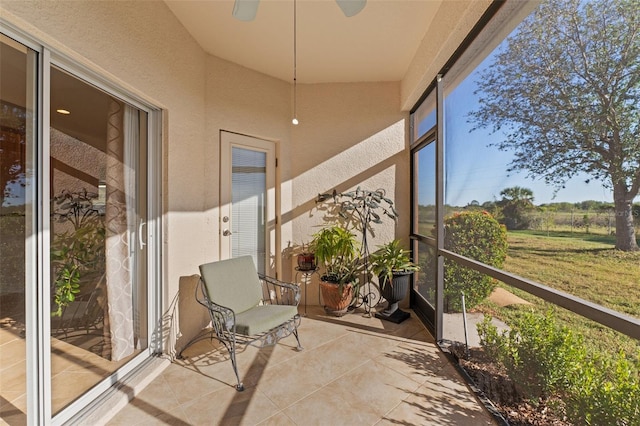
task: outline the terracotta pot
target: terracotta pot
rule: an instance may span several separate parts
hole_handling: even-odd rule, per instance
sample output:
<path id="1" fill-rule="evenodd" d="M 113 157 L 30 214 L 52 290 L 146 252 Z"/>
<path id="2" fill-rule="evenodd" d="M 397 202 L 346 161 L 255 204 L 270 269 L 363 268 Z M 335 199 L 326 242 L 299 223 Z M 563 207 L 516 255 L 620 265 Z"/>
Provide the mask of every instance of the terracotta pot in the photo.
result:
<path id="1" fill-rule="evenodd" d="M 353 293 L 353 288 L 350 283 L 342 285 L 342 294 L 340 294 L 340 288 L 339 284 L 322 281 L 320 281 L 320 286 L 325 312 L 332 315 L 339 316 L 343 316 L 347 311 L 352 299 Z"/>

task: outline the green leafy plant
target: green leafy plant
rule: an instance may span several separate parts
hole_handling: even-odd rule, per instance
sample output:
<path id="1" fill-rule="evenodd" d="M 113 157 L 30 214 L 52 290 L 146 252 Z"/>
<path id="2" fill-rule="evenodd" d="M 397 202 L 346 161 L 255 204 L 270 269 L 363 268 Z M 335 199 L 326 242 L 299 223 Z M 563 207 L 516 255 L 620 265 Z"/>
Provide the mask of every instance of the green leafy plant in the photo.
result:
<path id="1" fill-rule="evenodd" d="M 486 348 L 488 353 L 504 365 L 509 375 L 522 391 L 527 398 L 534 398 L 547 396 L 556 391 L 567 388 L 569 379 L 577 361 L 585 358 L 585 351 L 582 337 L 575 334 L 565 326 L 558 326 L 552 312 L 548 311 L 545 316 L 529 312 L 512 324 L 510 330 L 498 334 L 497 330 L 488 317 L 478 325 L 478 329 L 482 345 Z"/>
<path id="2" fill-rule="evenodd" d="M 359 263 L 358 258 L 359 250 L 359 246 L 355 235 L 340 225 L 333 225 L 324 228 L 315 234 L 310 245 L 311 249 L 315 253 L 316 261 L 324 267 L 325 273 L 320 277 L 325 281 L 339 283 L 342 291 L 342 285 L 356 280 L 359 272 Z"/>
<path id="3" fill-rule="evenodd" d="M 102 217 L 92 202 L 98 194 L 88 192 L 84 189 L 76 192 L 63 191 L 53 199 L 55 208 L 53 214 L 56 226 L 65 229 L 54 234 L 52 238 L 50 255 L 54 280 L 52 293 L 54 306 L 52 310 L 52 316 L 60 316 L 65 306 L 74 301 L 77 294 L 81 292 L 82 277 L 94 273 L 100 274 L 104 268 L 105 256 L 105 229 Z"/>
<path id="4" fill-rule="evenodd" d="M 334 190 L 330 193 L 319 194 L 316 201 L 317 208 L 325 212 L 324 220 L 330 223 L 337 223 L 349 230 L 354 229 L 361 237 L 359 249 L 360 262 L 359 269 L 363 274 L 363 280 L 361 285 L 356 286 L 354 300 L 357 305 L 361 287 L 371 283 L 372 269 L 369 263 L 369 248 L 368 239 L 369 235 L 375 236 L 374 225 L 383 223 L 383 216 L 397 221 L 398 214 L 393 206 L 393 201 L 387 197 L 384 189 L 369 190 L 358 187 L 354 190 L 341 193 Z M 366 299 L 367 303 L 371 303 L 372 299 Z M 367 309 L 371 307 L 367 304 Z"/>
<path id="5" fill-rule="evenodd" d="M 411 261 L 410 255 L 410 251 L 402 248 L 400 240 L 395 239 L 388 243 L 379 247 L 375 252 L 370 255 L 369 259 L 373 273 L 379 277 L 383 277 L 380 284 L 387 283 L 392 284 L 394 273 L 401 273 L 414 272 L 420 269 L 418 265 Z"/>
<path id="6" fill-rule="evenodd" d="M 456 213 L 445 219 L 445 234 L 444 243 L 445 249 L 494 267 L 501 268 L 505 260 L 508 246 L 506 228 L 500 224 L 487 211 L 467 211 Z M 461 294 L 464 293 L 466 308 L 472 308 L 484 300 L 494 290 L 496 283 L 494 279 L 479 272 L 452 262 L 445 262 L 444 275 L 444 300 L 447 311 L 461 311 Z"/>
<path id="7" fill-rule="evenodd" d="M 567 416 L 579 425 L 623 425 L 636 426 L 640 425 L 640 354 L 634 360 L 621 352 L 614 355 L 600 353 L 586 357 L 575 370 L 565 399 Z"/>
<path id="8" fill-rule="evenodd" d="M 478 326 L 481 343 L 488 355 L 502 365 L 525 397 L 535 398 L 553 395 L 559 398 L 564 404 L 555 408 L 560 416 L 566 415 L 571 422 L 577 425 L 640 425 L 640 356 L 630 357 L 621 351 L 613 355 L 588 349 L 582 337 L 565 326 L 558 325 L 553 313 L 550 309 L 544 316 L 530 312 L 510 322 L 510 330 L 499 333 L 488 315 Z"/>

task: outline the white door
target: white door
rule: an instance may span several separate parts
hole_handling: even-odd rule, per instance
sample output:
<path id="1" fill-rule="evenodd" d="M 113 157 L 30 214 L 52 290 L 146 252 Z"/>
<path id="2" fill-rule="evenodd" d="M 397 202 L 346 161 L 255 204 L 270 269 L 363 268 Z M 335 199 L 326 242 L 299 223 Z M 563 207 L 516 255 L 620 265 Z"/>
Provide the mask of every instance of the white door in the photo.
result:
<path id="1" fill-rule="evenodd" d="M 273 142 L 228 132 L 221 132 L 221 153 L 220 236 L 220 251 L 222 259 L 251 255 L 259 272 L 271 275 L 275 269 L 275 163 L 275 146 Z"/>

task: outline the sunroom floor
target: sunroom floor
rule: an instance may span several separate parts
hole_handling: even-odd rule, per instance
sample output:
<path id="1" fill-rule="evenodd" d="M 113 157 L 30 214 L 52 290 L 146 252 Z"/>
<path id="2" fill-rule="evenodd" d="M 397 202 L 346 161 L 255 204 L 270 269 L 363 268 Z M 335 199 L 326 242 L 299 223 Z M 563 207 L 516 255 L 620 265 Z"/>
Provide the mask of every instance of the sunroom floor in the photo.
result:
<path id="1" fill-rule="evenodd" d="M 288 337 L 274 347 L 260 349 L 249 347 L 238 355 L 239 369 L 246 389 L 243 393 L 235 390 L 235 377 L 225 349 L 207 339 L 194 344 L 185 351 L 186 359 L 173 362 L 135 398 L 110 421 L 109 425 L 144 425 L 159 424 L 182 425 L 372 425 L 493 425 L 494 420 L 468 387 L 456 369 L 438 348 L 433 338 L 411 311 L 410 319 L 398 324 L 364 316 L 362 312 L 354 311 L 342 317 L 327 316 L 321 307 L 309 306 L 298 331 L 304 351 L 297 352 L 294 336 Z"/>

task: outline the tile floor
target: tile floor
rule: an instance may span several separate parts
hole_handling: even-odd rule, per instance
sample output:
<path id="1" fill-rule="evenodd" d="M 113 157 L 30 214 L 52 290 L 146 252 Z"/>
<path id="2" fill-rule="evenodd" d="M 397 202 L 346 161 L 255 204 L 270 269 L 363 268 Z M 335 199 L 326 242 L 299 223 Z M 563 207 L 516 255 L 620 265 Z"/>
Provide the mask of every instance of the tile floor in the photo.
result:
<path id="1" fill-rule="evenodd" d="M 494 425 L 493 419 L 476 399 L 456 370 L 436 346 L 432 337 L 412 313 L 412 317 L 399 325 L 373 318 L 367 318 L 357 311 L 339 318 L 326 316 L 321 307 L 309 307 L 299 329 L 303 352 L 295 351 L 295 337 L 288 337 L 274 347 L 259 349 L 250 346 L 237 356 L 246 391 L 235 391 L 235 378 L 226 350 L 206 340 L 197 343 L 184 351 L 187 359 L 173 362 L 135 398 L 109 421 L 108 425 L 148 425 L 159 424 L 182 425 L 378 425 Z"/>
<path id="2" fill-rule="evenodd" d="M 51 337 L 51 369 L 52 409 L 54 413 L 59 411 L 131 359 L 134 355 L 117 362 L 111 362 L 90 351 L 61 340 Z M 0 426 L 7 424 L 26 424 L 26 412 L 27 408 L 26 391 L 26 372 L 27 364 L 23 325 L 2 317 L 0 324 Z M 102 341 L 101 335 L 97 340 Z"/>

